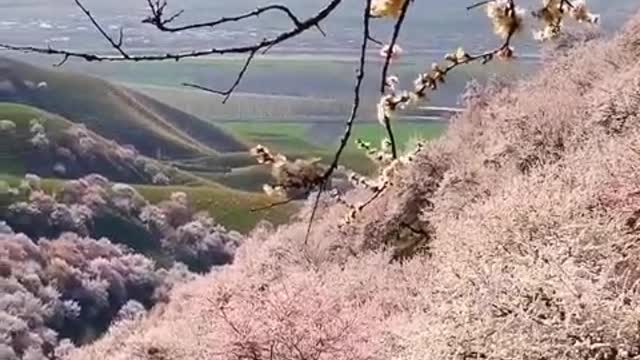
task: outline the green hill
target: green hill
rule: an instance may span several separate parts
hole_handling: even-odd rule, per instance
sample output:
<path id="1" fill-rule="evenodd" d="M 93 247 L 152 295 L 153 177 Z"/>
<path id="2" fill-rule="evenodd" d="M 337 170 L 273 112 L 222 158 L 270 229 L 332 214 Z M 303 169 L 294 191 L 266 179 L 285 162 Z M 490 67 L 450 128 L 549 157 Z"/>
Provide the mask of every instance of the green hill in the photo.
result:
<path id="1" fill-rule="evenodd" d="M 77 123 L 83 123 L 91 130 L 106 138 L 125 144 L 134 145 L 142 154 L 153 157 L 160 156 L 167 158 L 212 155 L 225 152 L 247 150 L 244 144 L 214 125 L 199 118 L 176 109 L 135 91 L 92 77 L 73 73 L 41 68 L 7 58 L 0 58 L 0 101 L 19 103 L 33 106 L 65 117 Z"/>
<path id="2" fill-rule="evenodd" d="M 6 128 L 0 131 L 0 168 L 2 173 L 16 174 L 17 175 L 32 171 L 28 163 L 32 157 L 33 147 L 29 142 L 32 136 L 30 132 L 30 121 L 33 119 L 46 119 L 43 125 L 50 136 L 57 138 L 64 130 L 70 127 L 71 123 L 66 119 L 52 115 L 31 107 L 7 103 L 0 103 L 0 121 L 5 122 L 12 122 L 15 126 L 14 130 Z"/>
<path id="3" fill-rule="evenodd" d="M 161 172 L 166 178 L 163 182 L 177 184 L 201 184 L 205 181 L 198 177 L 139 154 L 133 149 L 124 147 L 64 118 L 30 106 L 12 103 L 0 103 L 0 173 L 21 176 L 27 173 L 34 173 L 44 177 L 76 178 L 93 173 L 99 173 L 114 181 L 143 184 L 153 183 L 156 175 Z"/>
<path id="4" fill-rule="evenodd" d="M 266 207 L 272 200 L 265 195 L 235 190 L 215 183 L 208 183 L 197 186 L 186 186 L 182 185 L 170 186 L 134 185 L 134 188 L 150 202 L 156 204 L 169 199 L 174 192 L 184 192 L 192 200 L 192 204 L 195 210 L 206 212 L 219 223 L 230 229 L 246 233 L 252 230 L 259 221 L 266 220 L 276 224 L 287 223 L 291 217 L 299 208 L 299 204 L 294 203 L 269 209 L 263 211 L 253 212 L 249 209 Z M 17 200 L 6 193 L 6 186 L 18 187 L 22 181 L 21 177 L 4 174 L 0 171 L 0 212 L 4 208 Z M 59 179 L 47 178 L 42 180 L 42 189 L 48 193 L 56 194 L 61 190 L 64 181 Z"/>
<path id="5" fill-rule="evenodd" d="M 94 152 L 82 157 L 73 146 L 73 129 L 82 128 L 67 119 L 30 106 L 11 103 L 0 103 L 0 186 L 4 181 L 17 186 L 25 173 L 34 173 L 46 178 L 45 185 L 47 191 L 56 192 L 62 184 L 61 178 L 76 178 L 93 173 L 99 173 L 114 181 L 135 184 L 137 189 L 148 199 L 155 203 L 168 199 L 173 192 L 181 191 L 187 193 L 198 210 L 207 212 L 222 224 L 232 229 L 249 232 L 259 220 L 266 219 L 278 224 L 286 222 L 288 218 L 296 209 L 295 205 L 274 208 L 267 211 L 252 213 L 248 209 L 264 207 L 272 201 L 263 194 L 235 190 L 224 185 L 232 186 L 235 180 L 225 181 L 212 177 L 208 180 L 193 173 L 179 170 L 149 158 L 139 156 L 137 162 L 113 154 L 110 149 L 122 149 L 115 143 L 90 132 Z M 165 171 L 176 185 L 166 186 L 153 186 L 151 177 L 145 170 L 147 166 L 137 164 L 141 159 Z M 36 122 L 42 126 L 48 142 L 47 148 L 37 148 L 31 141 L 34 136 L 32 129 Z M 72 161 L 58 150 L 62 148 L 68 149 L 73 155 Z M 57 171 L 58 164 L 64 164 L 65 173 Z M 4 204 L 0 190 L 0 207 Z"/>

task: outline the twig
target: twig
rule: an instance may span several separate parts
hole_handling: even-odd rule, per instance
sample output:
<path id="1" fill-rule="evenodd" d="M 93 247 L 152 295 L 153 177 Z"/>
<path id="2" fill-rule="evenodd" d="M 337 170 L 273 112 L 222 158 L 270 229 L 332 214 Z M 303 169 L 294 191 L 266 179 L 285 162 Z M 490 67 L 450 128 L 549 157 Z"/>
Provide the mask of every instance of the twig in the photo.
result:
<path id="1" fill-rule="evenodd" d="M 272 203 L 268 205 L 251 209 L 250 211 L 253 212 L 258 212 L 271 209 L 277 207 L 290 204 L 298 200 L 297 198 L 291 197 L 291 198 L 281 201 Z"/>
<path id="2" fill-rule="evenodd" d="M 357 117 L 360 105 L 360 101 L 361 89 L 365 75 L 365 69 L 367 54 L 368 44 L 371 37 L 370 32 L 371 8 L 372 0 L 366 0 L 363 24 L 363 38 L 361 44 L 359 62 L 354 89 L 354 94 L 351 112 L 346 124 L 345 131 L 340 141 L 340 144 L 335 154 L 331 164 L 325 173 L 314 202 L 305 237 L 305 245 L 307 243 L 323 191 L 325 190 L 328 182 L 335 171 L 338 167 L 341 156 L 347 145 L 352 133 L 354 123 Z"/>
<path id="3" fill-rule="evenodd" d="M 376 188 L 373 195 L 366 201 L 357 207 L 357 212 L 361 212 L 363 210 L 367 207 L 377 199 L 387 190 L 389 183 L 385 182 L 383 185 Z"/>
<path id="4" fill-rule="evenodd" d="M 235 90 L 240 83 L 251 63 L 256 54 L 257 50 L 250 53 L 245 62 L 241 70 L 238 74 L 234 83 L 229 89 L 224 91 L 216 90 L 199 85 L 191 83 L 184 83 L 181 85 L 188 87 L 197 89 L 216 94 L 224 96 L 222 103 L 224 104 L 228 101 Z"/>
<path id="5" fill-rule="evenodd" d="M 383 46 L 384 44 L 383 42 L 377 39 L 372 36 L 369 36 L 368 40 L 380 46 Z"/>
<path id="6" fill-rule="evenodd" d="M 487 4 L 496 1 L 494 0 L 486 0 L 478 2 L 466 7 L 466 10 L 471 10 L 476 8 Z"/>
<path id="7" fill-rule="evenodd" d="M 101 25 L 95 18 L 87 8 L 78 0 L 74 0 L 76 4 L 84 13 L 94 26 L 99 32 L 111 45 L 115 49 L 126 59 L 130 56 L 124 51 L 122 47 L 123 35 L 123 31 L 124 30 L 120 29 L 120 38 L 117 42 L 109 35 L 106 32 Z"/>
<path id="8" fill-rule="evenodd" d="M 343 0 L 331 0 L 330 3 L 320 10 L 317 14 L 302 21 L 292 29 L 283 32 L 271 38 L 265 39 L 258 43 L 250 45 L 195 50 L 183 52 L 170 52 L 162 54 L 159 53 L 147 55 L 134 55 L 127 53 L 121 45 L 105 32 L 99 24 L 80 2 L 79 0 L 75 0 L 84 11 L 101 34 L 105 37 L 112 47 L 118 51 L 119 55 L 105 55 L 47 47 L 21 46 L 9 44 L 0 44 L 0 49 L 30 53 L 50 55 L 59 55 L 68 58 L 77 58 L 92 62 L 128 62 L 182 60 L 181 59 L 202 57 L 210 55 L 236 54 L 251 53 L 274 46 L 297 36 L 311 28 L 315 28 L 335 10 Z"/>
<path id="9" fill-rule="evenodd" d="M 286 15 L 296 27 L 300 27 L 302 23 L 298 18 L 287 6 L 276 4 L 260 7 L 247 13 L 235 16 L 225 17 L 216 20 L 179 26 L 173 27 L 166 25 L 171 23 L 185 12 L 183 10 L 164 20 L 164 10 L 167 5 L 165 1 L 162 5 L 155 4 L 150 0 L 148 2 L 152 15 L 141 22 L 153 25 L 160 31 L 173 33 L 204 28 L 212 28 L 227 23 L 240 21 L 252 17 L 258 17 L 265 12 L 274 11 L 278 11 Z"/>

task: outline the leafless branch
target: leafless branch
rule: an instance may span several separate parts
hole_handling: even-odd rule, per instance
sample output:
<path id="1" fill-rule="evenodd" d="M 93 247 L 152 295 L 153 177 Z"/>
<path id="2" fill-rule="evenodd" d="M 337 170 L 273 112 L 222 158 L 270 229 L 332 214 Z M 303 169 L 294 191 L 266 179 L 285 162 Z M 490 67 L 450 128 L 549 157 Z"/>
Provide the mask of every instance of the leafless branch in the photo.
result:
<path id="1" fill-rule="evenodd" d="M 211 21 L 196 23 L 173 27 L 167 25 L 172 23 L 184 13 L 183 9 L 165 19 L 165 10 L 167 6 L 167 2 L 158 0 L 147 0 L 151 13 L 152 14 L 141 22 L 153 25 L 160 31 L 174 33 L 205 28 L 213 28 L 228 23 L 241 21 L 253 17 L 259 17 L 264 13 L 277 11 L 285 14 L 291 21 L 295 27 L 301 26 L 302 22 L 287 6 L 279 4 L 274 4 L 257 8 L 254 10 L 240 15 L 224 17 Z M 326 33 L 320 28 L 319 24 L 314 25 L 322 35 L 326 37 Z"/>
<path id="2" fill-rule="evenodd" d="M 216 94 L 224 96 L 223 104 L 228 101 L 239 84 L 247 71 L 250 65 L 256 54 L 257 50 L 251 52 L 247 58 L 241 70 L 238 74 L 234 83 L 228 90 L 222 91 L 209 88 L 199 85 L 191 83 L 184 83 L 181 85 L 188 87 L 197 89 Z"/>
<path id="3" fill-rule="evenodd" d="M 194 58 L 212 55 L 235 54 L 251 53 L 270 48 L 297 36 L 311 28 L 315 28 L 335 10 L 342 0 L 332 0 L 316 14 L 304 20 L 297 21 L 294 27 L 275 36 L 250 45 L 203 49 L 183 52 L 172 52 L 143 55 L 133 55 L 126 52 L 123 46 L 105 31 L 99 23 L 79 0 L 74 0 L 77 4 L 89 18 L 92 23 L 100 33 L 119 54 L 115 55 L 107 55 L 47 47 L 23 46 L 8 44 L 0 44 L 0 49 L 48 55 L 59 55 L 65 58 L 77 58 L 92 62 L 118 62 L 165 61 L 172 60 L 177 61 L 188 58 Z M 159 6 L 163 9 L 167 2 L 162 2 Z"/>
<path id="4" fill-rule="evenodd" d="M 298 200 L 298 199 L 293 197 L 288 199 L 277 202 L 272 203 L 265 206 L 253 208 L 252 207 L 251 212 L 258 212 L 275 208 L 281 206 L 287 205 L 292 203 Z"/>
<path id="5" fill-rule="evenodd" d="M 172 33 L 198 29 L 207 28 L 212 28 L 227 23 L 236 22 L 253 17 L 258 17 L 264 13 L 272 11 L 277 11 L 285 14 L 291 21 L 295 27 L 299 27 L 303 24 L 294 13 L 286 6 L 278 4 L 274 4 L 258 8 L 252 11 L 240 15 L 225 17 L 210 21 L 172 27 L 167 25 L 171 23 L 184 13 L 184 9 L 165 19 L 165 10 L 167 5 L 167 1 L 159 2 L 160 1 L 147 0 L 150 10 L 152 14 L 141 22 L 153 25 L 159 30 L 165 32 L 172 32 Z"/>
<path id="6" fill-rule="evenodd" d="M 323 182 L 319 187 L 314 202 L 305 238 L 305 244 L 307 243 L 322 194 L 326 188 L 328 182 L 335 171 L 338 167 L 341 156 L 347 146 L 353 130 L 353 126 L 359 111 L 360 103 L 361 89 L 365 75 L 365 69 L 367 54 L 368 44 L 371 38 L 370 29 L 371 12 L 372 0 L 366 0 L 363 18 L 363 37 L 361 43 L 359 62 L 354 89 L 354 94 L 351 113 L 346 123 L 345 131 L 342 137 L 338 148 L 335 154 L 332 162 L 323 177 Z"/>

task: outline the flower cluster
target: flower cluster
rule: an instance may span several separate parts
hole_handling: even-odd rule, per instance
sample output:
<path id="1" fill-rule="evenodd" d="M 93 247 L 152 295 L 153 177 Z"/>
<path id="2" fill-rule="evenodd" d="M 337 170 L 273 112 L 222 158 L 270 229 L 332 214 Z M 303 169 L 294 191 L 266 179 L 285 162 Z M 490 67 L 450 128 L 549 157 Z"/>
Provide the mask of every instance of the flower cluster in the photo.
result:
<path id="1" fill-rule="evenodd" d="M 16 123 L 10 120 L 0 120 L 0 132 L 4 132 L 11 133 L 15 131 L 16 129 Z"/>
<path id="2" fill-rule="evenodd" d="M 158 238 L 161 245 L 161 249 L 177 261 L 187 264 L 192 271 L 201 272 L 206 272 L 214 266 L 219 266 L 232 262 L 236 250 L 243 240 L 243 236 L 235 231 L 229 231 L 217 223 L 207 214 L 193 211 L 186 193 L 178 192 L 172 194 L 170 199 L 157 205 L 148 205 L 141 209 L 140 219 L 151 232 Z"/>
<path id="3" fill-rule="evenodd" d="M 0 234 L 0 359 L 57 359 L 73 347 L 69 340 L 59 340 L 68 337 L 80 344 L 91 340 L 112 321 L 130 315 L 133 311 L 142 312 L 160 299 L 167 299 L 166 293 L 172 286 L 168 279 L 177 277 L 168 273 L 181 270 L 158 270 L 153 261 L 132 252 L 105 239 L 98 240 L 82 237 L 72 233 L 66 233 L 52 240 L 41 239 L 37 241 L 21 234 Z"/>
<path id="4" fill-rule="evenodd" d="M 40 119 L 32 119 L 30 122 L 30 128 L 29 130 L 32 136 L 32 137 L 29 141 L 35 148 L 40 149 L 44 149 L 49 146 L 50 142 L 46 134 L 46 130 L 43 124 L 44 120 Z"/>
<path id="5" fill-rule="evenodd" d="M 104 139 L 90 130 L 85 125 L 81 124 L 70 127 L 63 132 L 61 138 L 58 142 L 56 152 L 61 159 L 58 164 L 68 164 L 70 168 L 86 162 L 99 162 L 104 163 L 105 168 L 113 167 L 113 164 L 120 164 L 117 169 L 131 169 L 131 175 L 124 176 L 119 180 L 124 181 L 132 180 L 149 182 L 158 185 L 167 185 L 174 182 L 173 176 L 176 170 L 141 155 L 133 145 L 121 145 L 114 141 Z M 116 173 L 123 172 L 116 169 Z"/>
<path id="6" fill-rule="evenodd" d="M 542 29 L 534 32 L 534 37 L 536 40 L 543 41 L 556 38 L 561 32 L 565 15 L 568 14 L 573 19 L 581 23 L 588 23 L 595 24 L 599 23 L 599 15 L 593 14 L 589 11 L 585 1 L 579 0 L 571 2 L 564 0 L 543 0 L 543 8 L 533 13 L 534 16 L 542 21 L 544 25 Z"/>
<path id="7" fill-rule="evenodd" d="M 522 29 L 524 18 L 526 11 L 521 8 L 516 6 L 513 0 L 495 0 L 488 3 L 486 7 L 487 15 L 492 22 L 494 33 L 504 39 L 511 37 Z"/>
<path id="8" fill-rule="evenodd" d="M 371 15 L 374 17 L 398 17 L 405 2 L 410 0 L 374 0 L 371 9 Z"/>
<path id="9" fill-rule="evenodd" d="M 205 272 L 213 267 L 229 263 L 233 260 L 235 251 L 243 240 L 243 236 L 235 231 L 229 231 L 217 223 L 208 214 L 196 212 L 191 206 L 187 194 L 180 192 L 171 193 L 171 198 L 156 205 L 151 204 L 132 186 L 119 183 L 112 183 L 104 177 L 96 174 L 65 182 L 59 192 L 53 195 L 43 191 L 38 176 L 30 175 L 22 182 L 21 191 L 28 201 L 20 201 L 9 205 L 5 211 L 0 210 L 0 219 L 6 221 L 6 226 L 34 238 L 44 237 L 55 238 L 65 232 L 71 232 L 86 236 L 98 237 L 107 236 L 113 241 L 144 252 L 148 251 L 155 255 L 161 253 L 164 260 L 185 263 L 192 271 Z M 131 234 L 109 229 L 107 233 L 97 225 L 106 223 L 113 228 L 135 229 L 137 239 L 131 239 Z"/>
<path id="10" fill-rule="evenodd" d="M 271 174 L 275 181 L 274 185 L 265 184 L 264 190 L 268 195 L 273 196 L 292 198 L 296 198 L 307 194 L 323 182 L 327 167 L 320 163 L 321 158 L 305 159 L 297 159 L 292 161 L 282 154 L 273 155 L 266 147 L 259 145 L 251 149 L 251 154 L 257 159 L 258 163 L 271 166 Z"/>

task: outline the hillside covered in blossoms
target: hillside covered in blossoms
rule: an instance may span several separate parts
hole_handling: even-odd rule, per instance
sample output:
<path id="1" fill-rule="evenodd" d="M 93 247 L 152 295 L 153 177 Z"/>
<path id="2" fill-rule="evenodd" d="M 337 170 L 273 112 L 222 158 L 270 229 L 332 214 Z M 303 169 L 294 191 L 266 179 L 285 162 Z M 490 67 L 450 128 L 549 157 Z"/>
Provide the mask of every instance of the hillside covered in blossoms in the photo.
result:
<path id="1" fill-rule="evenodd" d="M 103 2 L 70 0 L 65 4 L 43 0 L 0 0 L 0 315 L 0 360 L 461 360 L 640 359 L 640 245 L 640 14 L 634 0 L 487 0 L 461 4 L 439 0 L 283 0 L 280 4 L 250 0 L 231 2 L 152 0 Z"/>
<path id="2" fill-rule="evenodd" d="M 108 335 L 88 347 L 70 352 L 69 359 L 402 359 L 633 359 L 640 356 L 638 279 L 640 270 L 638 241 L 640 158 L 640 17 L 636 16 L 613 38 L 569 41 L 546 62 L 543 70 L 528 80 L 506 86 L 496 81 L 488 86 L 472 86 L 465 95 L 465 111 L 455 118 L 445 136 L 403 156 L 386 175 L 393 186 L 354 218 L 345 202 L 323 201 L 309 238 L 305 237 L 310 206 L 299 215 L 300 220 L 279 228 L 258 227 L 237 250 L 235 263 L 175 289 L 168 303 L 147 316 L 126 319 L 110 329 Z M 346 197 L 353 202 L 367 197 L 367 190 L 354 190 Z"/>

